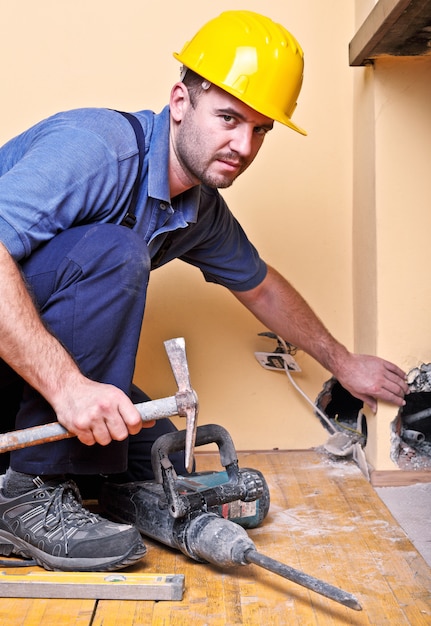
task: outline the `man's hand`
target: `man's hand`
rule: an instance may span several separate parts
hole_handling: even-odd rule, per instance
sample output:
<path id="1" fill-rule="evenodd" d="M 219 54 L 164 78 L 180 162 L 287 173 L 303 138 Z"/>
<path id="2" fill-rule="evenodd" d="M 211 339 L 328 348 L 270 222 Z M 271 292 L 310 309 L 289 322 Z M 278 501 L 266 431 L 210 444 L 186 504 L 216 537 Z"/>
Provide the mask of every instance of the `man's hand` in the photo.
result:
<path id="1" fill-rule="evenodd" d="M 122 441 L 129 435 L 137 434 L 143 426 L 150 427 L 154 425 L 154 421 L 144 423 L 139 413 L 131 401 L 121 390 L 114 386 L 95 382 L 83 377 L 78 384 L 73 386 L 73 393 L 61 396 L 61 404 L 55 407 L 58 421 L 70 432 L 76 435 L 83 444 L 90 445 L 96 444 L 107 445 L 113 440 Z"/>
<path id="2" fill-rule="evenodd" d="M 398 367 L 392 363 L 375 356 L 347 353 L 338 364 L 333 373 L 342 386 L 354 396 L 363 401 L 376 413 L 377 407 L 377 400 L 382 400 L 401 407 L 405 404 L 404 396 L 409 392 L 405 373 Z"/>

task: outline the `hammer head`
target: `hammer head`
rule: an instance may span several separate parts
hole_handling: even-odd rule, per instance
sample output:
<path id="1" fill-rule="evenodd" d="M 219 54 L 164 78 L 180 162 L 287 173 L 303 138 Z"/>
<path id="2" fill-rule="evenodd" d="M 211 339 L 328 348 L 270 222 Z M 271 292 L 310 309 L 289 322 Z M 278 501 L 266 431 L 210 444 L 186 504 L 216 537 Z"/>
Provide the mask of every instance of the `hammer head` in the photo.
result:
<path id="1" fill-rule="evenodd" d="M 185 466 L 188 472 L 193 472 L 194 450 L 196 435 L 198 408 L 198 401 L 197 396 L 191 385 L 185 347 L 185 338 L 176 338 L 164 342 L 165 347 L 176 382 L 178 386 L 178 391 L 175 395 L 179 415 L 186 418 Z"/>

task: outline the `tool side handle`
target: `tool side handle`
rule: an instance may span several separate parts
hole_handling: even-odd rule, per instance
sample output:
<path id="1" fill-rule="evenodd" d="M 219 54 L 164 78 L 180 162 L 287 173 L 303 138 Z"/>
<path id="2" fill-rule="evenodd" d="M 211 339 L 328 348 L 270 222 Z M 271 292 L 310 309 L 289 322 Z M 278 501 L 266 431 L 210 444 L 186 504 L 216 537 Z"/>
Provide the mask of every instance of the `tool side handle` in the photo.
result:
<path id="1" fill-rule="evenodd" d="M 207 444 L 214 443 L 218 446 L 220 455 L 221 464 L 225 467 L 237 463 L 237 454 L 231 437 L 227 430 L 220 426 L 215 424 L 199 425 L 196 431 L 196 439 L 195 446 L 202 446 Z M 171 453 L 180 451 L 184 449 L 187 431 L 183 430 L 165 434 L 158 438 L 153 445 L 151 453 L 151 460 L 156 482 L 160 484 L 163 482 L 160 462 L 161 458 L 166 457 Z"/>

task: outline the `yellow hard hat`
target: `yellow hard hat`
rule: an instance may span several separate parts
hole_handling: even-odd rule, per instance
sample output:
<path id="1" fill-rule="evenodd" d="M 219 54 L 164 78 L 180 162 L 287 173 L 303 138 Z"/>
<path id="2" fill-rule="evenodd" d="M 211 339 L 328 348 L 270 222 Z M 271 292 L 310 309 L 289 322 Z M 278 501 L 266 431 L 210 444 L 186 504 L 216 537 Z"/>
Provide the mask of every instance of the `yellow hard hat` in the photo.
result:
<path id="1" fill-rule="evenodd" d="M 284 27 L 257 13 L 239 10 L 224 12 L 204 25 L 191 40 L 186 43 L 180 53 L 174 53 L 175 58 L 188 68 L 240 100 L 258 112 L 287 126 L 304 135 L 305 131 L 292 122 L 291 118 L 296 106 L 303 79 L 303 52 L 297 41 Z"/>

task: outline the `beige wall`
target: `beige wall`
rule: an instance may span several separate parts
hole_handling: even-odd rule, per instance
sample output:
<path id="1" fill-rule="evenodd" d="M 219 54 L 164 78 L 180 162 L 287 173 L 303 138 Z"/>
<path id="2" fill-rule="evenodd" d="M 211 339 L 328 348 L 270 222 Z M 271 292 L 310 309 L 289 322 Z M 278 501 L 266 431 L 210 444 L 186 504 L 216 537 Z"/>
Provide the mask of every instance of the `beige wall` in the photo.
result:
<path id="1" fill-rule="evenodd" d="M 307 139 L 279 125 L 268 138 L 256 162 L 225 195 L 235 213 L 268 262 L 278 267 L 299 289 L 329 327 L 347 346 L 353 347 L 352 254 L 352 145 L 353 71 L 348 65 L 348 43 L 354 33 L 354 3 L 338 0 L 323 3 L 319 0 L 228 1 L 206 2 L 195 0 L 147 2 L 128 0 L 119 3 L 112 0 L 16 0 L 2 7 L 1 61 L 3 89 L 0 141 L 6 140 L 35 121 L 59 110 L 82 106 L 104 106 L 134 111 L 143 107 L 158 110 L 166 103 L 171 85 L 178 77 L 178 65 L 171 55 L 207 20 L 225 9 L 245 7 L 268 14 L 291 30 L 306 51 L 305 83 L 294 119 L 310 132 Z M 284 374 L 264 371 L 255 361 L 253 351 L 269 349 L 273 343 L 256 336 L 264 329 L 223 288 L 205 284 L 198 271 L 176 262 L 152 274 L 136 379 L 152 397 L 169 395 L 176 389 L 163 348 L 163 340 L 177 335 L 186 337 L 192 381 L 201 399 L 200 422 L 218 422 L 228 427 L 239 449 L 304 448 L 323 443 L 328 436 L 303 399 L 293 390 Z M 295 379 L 314 400 L 329 374 L 301 352 L 297 358 L 303 370 Z M 382 341 L 377 345 L 389 359 L 400 355 L 393 341 Z"/>
<path id="2" fill-rule="evenodd" d="M 431 359 L 431 335 L 429 331 L 430 290 L 428 281 L 431 184 L 429 151 L 431 143 L 431 56 L 414 58 L 379 58 L 371 67 L 351 69 L 354 75 L 353 283 L 354 291 L 354 326 L 355 348 L 360 351 L 370 351 L 389 357 L 407 371 Z M 391 425 L 398 411 L 390 404 L 380 403 L 377 415 L 368 414 L 369 437 L 366 452 L 372 466 L 380 470 L 394 470 L 396 466 L 390 457 Z M 356 0 L 356 24 L 358 28 L 376 3 Z"/>
<path id="3" fill-rule="evenodd" d="M 358 350 L 370 350 L 390 356 L 406 371 L 431 359 L 431 335 L 429 329 L 429 313 L 430 295 L 427 275 L 429 263 L 429 235 L 431 227 L 430 197 L 431 193 L 429 148 L 431 144 L 431 58 L 380 59 L 370 68 L 356 70 L 356 100 L 354 238 L 355 343 Z M 390 458 L 390 425 L 398 413 L 394 407 L 381 402 L 377 416 L 369 416 L 370 438 L 367 448 L 370 461 L 378 469 L 396 469 Z"/>

